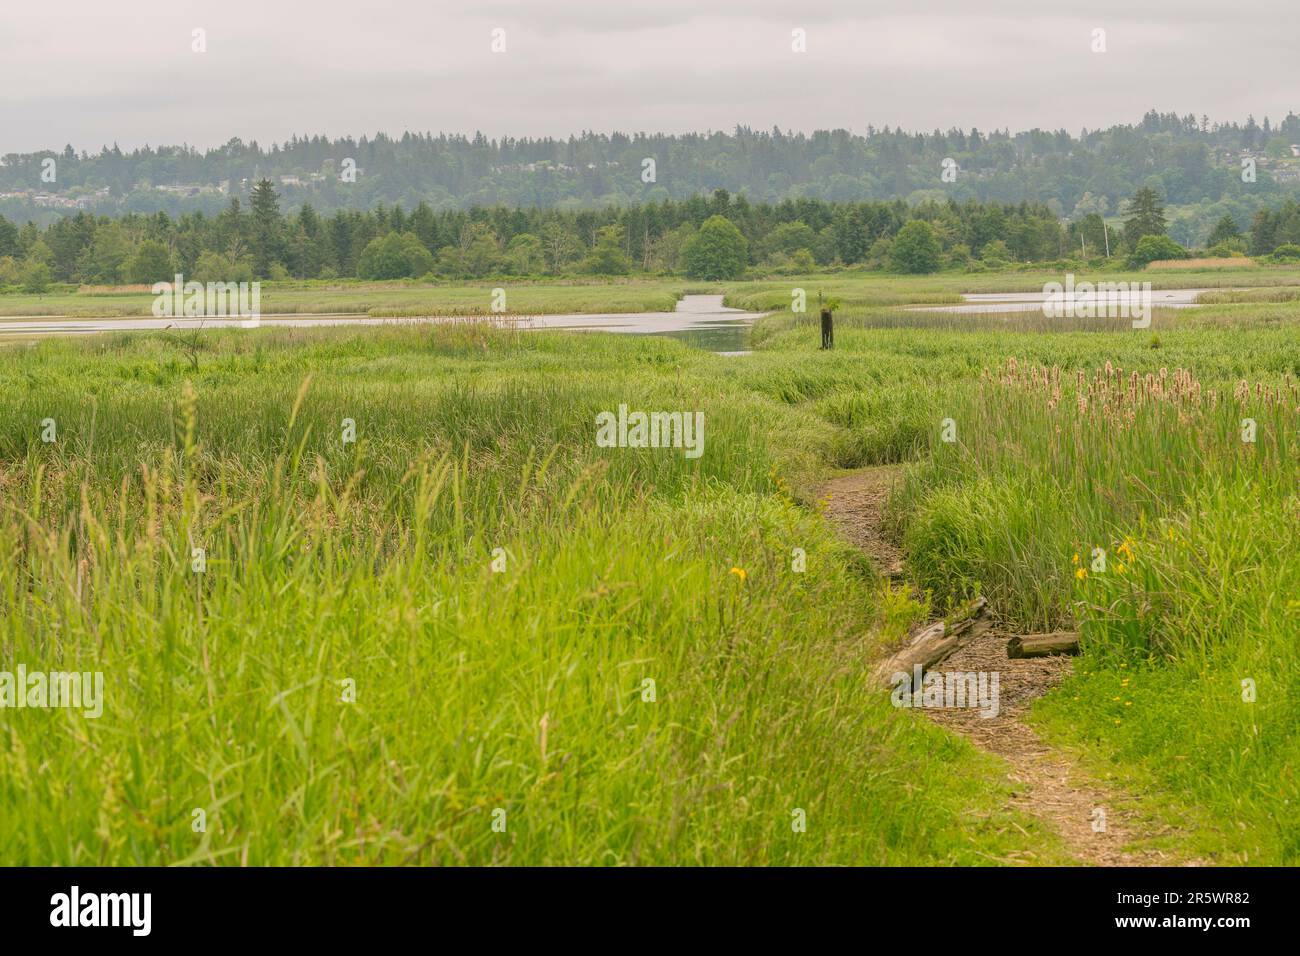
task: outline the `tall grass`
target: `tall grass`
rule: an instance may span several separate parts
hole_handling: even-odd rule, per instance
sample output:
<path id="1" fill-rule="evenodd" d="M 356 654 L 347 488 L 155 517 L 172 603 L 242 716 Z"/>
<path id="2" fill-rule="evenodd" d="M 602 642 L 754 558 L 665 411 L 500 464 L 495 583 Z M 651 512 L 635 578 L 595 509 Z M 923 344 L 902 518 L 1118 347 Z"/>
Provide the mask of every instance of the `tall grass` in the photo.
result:
<path id="1" fill-rule="evenodd" d="M 882 310 L 840 322 L 834 353 L 814 356 L 816 330 L 775 319 L 757 334 L 775 376 L 784 361 L 821 383 L 795 398 L 838 429 L 831 443 L 845 465 L 896 461 L 906 465 L 903 488 L 893 501 L 892 522 L 915 576 L 940 609 L 982 593 L 1006 627 L 1026 632 L 1078 626 L 1085 648 L 1074 677 L 1040 704 L 1036 715 L 1055 740 L 1078 747 L 1100 772 L 1121 777 L 1157 811 L 1192 806 L 1208 821 L 1195 836 L 1207 858 L 1250 863 L 1293 863 L 1300 858 L 1300 827 L 1296 825 L 1300 665 L 1294 639 L 1299 603 L 1289 599 L 1295 587 L 1296 472 L 1300 462 L 1300 358 L 1293 307 L 1260 304 L 1218 306 L 1167 315 L 1147 331 L 1069 330 L 1008 326 L 997 332 L 978 320 L 966 328 L 934 328 L 930 320 Z M 945 418 L 955 426 L 955 442 L 941 438 Z M 1096 548 L 1105 551 L 1104 571 L 1093 566 Z M 1242 440 L 1247 419 L 1254 423 L 1253 441 Z"/>
<path id="2" fill-rule="evenodd" d="M 1051 835 L 1005 808 L 1005 784 L 970 747 L 891 707 L 866 679 L 878 642 L 898 636 L 881 617 L 872 569 L 782 491 L 781 470 L 798 464 L 805 414 L 730 381 L 735 367 L 667 340 L 526 335 L 462 328 L 228 332 L 209 335 L 196 372 L 164 337 L 123 335 L 94 342 L 49 342 L 0 354 L 0 578 L 0 668 L 102 670 L 107 683 L 103 718 L 62 710 L 0 710 L 0 860 L 14 864 L 740 864 L 967 863 L 1063 859 Z M 706 454 L 595 447 L 594 414 L 620 404 L 704 411 Z M 794 547 L 807 551 L 808 572 L 790 570 Z M 56 419 L 57 442 L 40 441 L 43 419 Z M 341 443 L 344 417 L 357 423 L 357 443 Z M 194 547 L 206 549 L 206 571 L 191 570 Z"/>
<path id="3" fill-rule="evenodd" d="M 836 350 L 819 353 L 816 327 L 775 314 L 754 330 L 755 354 L 727 360 L 664 339 L 494 331 L 475 327 L 206 332 L 192 357 L 163 336 L 125 334 L 9 348 L 0 360 L 0 580 L 0 665 L 104 671 L 109 699 L 99 721 L 61 710 L 0 710 L 0 861 L 19 863 L 974 863 L 1064 859 L 1051 834 L 1009 811 L 999 770 L 958 740 L 890 707 L 866 679 L 872 658 L 920 609 L 883 586 L 807 504 L 826 466 L 905 465 L 890 524 L 937 609 L 980 592 L 1009 627 L 1079 626 L 1085 639 L 1075 676 L 1034 711 L 1044 730 L 1160 809 L 1200 807 L 1200 853 L 1223 862 L 1295 862 L 1297 691 L 1294 473 L 1300 360 L 1293 303 L 1278 300 L 1160 313 L 1149 331 L 982 315 L 963 323 L 885 305 L 847 305 L 837 321 Z M 705 455 L 595 447 L 594 415 L 619 406 L 705 412 Z M 899 289 L 943 297 L 959 283 L 949 276 Z M 791 571 L 793 548 L 808 551 L 808 573 Z M 207 571 L 191 571 L 191 548 L 206 548 Z M 58 442 L 40 441 L 43 419 L 57 421 Z M 357 443 L 342 444 L 343 418 L 357 423 Z M 1106 549 L 1106 571 L 1092 571 L 1092 549 Z M 1243 418 L 1255 420 L 1255 442 L 1241 441 Z M 940 422 L 951 418 L 957 441 L 941 441 Z"/>

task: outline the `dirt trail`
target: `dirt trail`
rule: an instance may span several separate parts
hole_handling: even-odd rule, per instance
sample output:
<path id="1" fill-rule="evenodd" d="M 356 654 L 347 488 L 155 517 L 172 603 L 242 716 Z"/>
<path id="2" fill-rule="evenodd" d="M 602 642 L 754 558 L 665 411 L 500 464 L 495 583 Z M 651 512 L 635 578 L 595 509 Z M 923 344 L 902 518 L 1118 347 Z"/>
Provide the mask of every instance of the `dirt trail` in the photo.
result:
<path id="1" fill-rule="evenodd" d="M 859 470 L 831 480 L 823 485 L 818 496 L 825 504 L 826 513 L 841 535 L 868 555 L 879 573 L 886 578 L 900 578 L 903 574 L 902 551 L 883 534 L 882 521 L 888 498 L 899 470 L 897 466 L 880 466 Z"/>
<path id="2" fill-rule="evenodd" d="M 1082 864 L 1106 866 L 1175 865 L 1186 860 L 1149 846 L 1151 840 L 1167 834 L 1130 810 L 1124 796 L 1088 775 L 1073 757 L 1049 747 L 1023 719 L 1032 703 L 1068 675 L 1073 662 L 1067 657 L 1008 659 L 1005 647 L 1010 634 L 995 629 L 982 634 L 938 666 L 943 671 L 999 673 L 1001 707 L 996 717 L 984 718 L 975 708 L 925 709 L 921 712 L 946 728 L 964 736 L 976 746 L 1005 760 L 1010 767 L 1007 776 L 1013 787 L 1012 806 L 1026 814 L 1038 818 L 1059 835 L 1070 853 Z M 827 481 L 818 494 L 825 502 L 827 516 L 845 538 L 866 552 L 882 575 L 897 578 L 903 575 L 902 553 L 883 533 L 883 513 L 899 469 L 889 466 L 861 470 Z M 1104 830 L 1093 829 L 1104 819 Z"/>

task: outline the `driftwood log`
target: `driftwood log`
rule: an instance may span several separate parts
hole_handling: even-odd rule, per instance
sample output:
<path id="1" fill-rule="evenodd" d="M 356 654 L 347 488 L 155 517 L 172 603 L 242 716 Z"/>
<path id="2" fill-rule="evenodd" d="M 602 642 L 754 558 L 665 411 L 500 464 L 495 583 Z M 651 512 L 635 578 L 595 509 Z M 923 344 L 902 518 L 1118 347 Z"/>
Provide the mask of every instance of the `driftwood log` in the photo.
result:
<path id="1" fill-rule="evenodd" d="M 904 647 L 880 663 L 873 672 L 873 679 L 878 683 L 888 686 L 892 684 L 892 675 L 899 672 L 911 674 L 918 664 L 923 671 L 934 667 L 990 627 L 992 623 L 982 618 L 987 603 L 984 598 L 979 598 L 969 606 L 960 618 L 950 625 L 943 621 L 935 622 L 914 635 Z"/>
<path id="2" fill-rule="evenodd" d="M 1022 635 L 1013 636 L 1008 643 L 1007 654 L 1008 658 L 1028 658 L 1062 654 L 1075 655 L 1079 650 L 1079 635 L 1075 632 L 1054 632 L 1044 634 Z"/>

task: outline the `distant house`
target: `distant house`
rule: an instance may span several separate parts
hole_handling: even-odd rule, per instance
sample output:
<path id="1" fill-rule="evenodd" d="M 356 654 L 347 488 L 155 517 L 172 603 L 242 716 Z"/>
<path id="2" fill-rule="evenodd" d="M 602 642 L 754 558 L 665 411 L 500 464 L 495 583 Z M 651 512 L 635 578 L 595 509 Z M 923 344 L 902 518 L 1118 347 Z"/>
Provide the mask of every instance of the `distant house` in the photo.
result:
<path id="1" fill-rule="evenodd" d="M 32 201 L 36 206 L 44 208 L 77 208 L 82 205 L 76 198 L 51 193 L 37 193 L 32 197 Z"/>
<path id="2" fill-rule="evenodd" d="M 1290 148 L 1293 157 L 1300 157 L 1300 144 L 1291 144 L 1289 148 Z"/>

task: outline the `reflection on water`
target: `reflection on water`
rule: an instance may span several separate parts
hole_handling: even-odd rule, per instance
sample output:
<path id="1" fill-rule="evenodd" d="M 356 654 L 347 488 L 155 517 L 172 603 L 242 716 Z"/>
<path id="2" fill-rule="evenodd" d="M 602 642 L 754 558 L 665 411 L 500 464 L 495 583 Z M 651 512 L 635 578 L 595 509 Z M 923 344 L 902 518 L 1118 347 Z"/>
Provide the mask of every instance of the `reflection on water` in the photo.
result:
<path id="1" fill-rule="evenodd" d="M 718 353 L 743 354 L 749 350 L 748 342 L 751 323 L 746 320 L 703 325 L 681 330 L 658 333 L 652 333 L 679 340 L 697 348 Z"/>
<path id="2" fill-rule="evenodd" d="M 262 316 L 260 325 L 311 328 L 350 325 L 388 326 L 393 325 L 480 323 L 532 330 L 600 331 L 628 334 L 659 335 L 675 338 L 701 349 L 722 353 L 733 353 L 746 351 L 749 326 L 760 315 L 724 306 L 722 294 L 694 294 L 681 297 L 673 312 L 552 314 L 521 317 L 463 316 L 413 316 L 389 318 L 357 314 L 291 314 Z M 0 341 L 10 335 L 35 336 L 159 330 L 186 326 L 186 320 L 150 317 L 88 318 L 60 317 L 16 317 L 0 320 Z M 243 325 L 243 319 L 201 318 L 192 321 L 195 328 L 213 329 Z"/>

